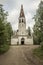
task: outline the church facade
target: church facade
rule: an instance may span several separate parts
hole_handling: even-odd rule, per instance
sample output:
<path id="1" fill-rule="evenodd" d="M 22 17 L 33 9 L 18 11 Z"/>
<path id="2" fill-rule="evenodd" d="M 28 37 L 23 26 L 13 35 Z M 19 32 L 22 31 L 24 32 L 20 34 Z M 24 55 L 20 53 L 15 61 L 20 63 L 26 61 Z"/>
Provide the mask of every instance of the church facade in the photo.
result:
<path id="1" fill-rule="evenodd" d="M 33 40 L 31 35 L 30 37 L 28 34 L 28 30 L 26 30 L 26 20 L 23 8 L 23 5 L 21 5 L 21 8 L 19 18 L 18 26 L 18 30 L 14 32 L 16 33 L 14 34 L 12 39 L 11 42 L 13 44 L 19 44 L 17 45 L 22 44 L 20 45 L 29 44 L 33 44 Z M 14 42 L 13 43 L 13 41 L 14 41 Z"/>

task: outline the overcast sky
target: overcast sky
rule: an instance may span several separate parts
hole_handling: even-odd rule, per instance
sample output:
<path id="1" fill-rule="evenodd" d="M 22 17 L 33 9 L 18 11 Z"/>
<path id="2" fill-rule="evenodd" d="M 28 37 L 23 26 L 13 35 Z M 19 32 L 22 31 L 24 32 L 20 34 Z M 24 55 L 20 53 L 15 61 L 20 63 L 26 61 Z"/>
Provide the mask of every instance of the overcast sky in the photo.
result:
<path id="1" fill-rule="evenodd" d="M 0 0 L 0 3 L 4 5 L 4 8 L 7 12 L 8 10 L 9 16 L 8 17 L 8 21 L 11 23 L 13 30 L 17 30 L 18 28 L 18 20 L 21 6 L 22 3 L 23 5 L 24 11 L 26 19 L 26 23 L 27 23 L 26 27 L 27 29 L 29 25 L 30 26 L 32 30 L 34 23 L 35 23 L 33 19 L 32 19 L 36 12 L 36 8 L 37 9 L 39 4 L 41 0 Z"/>

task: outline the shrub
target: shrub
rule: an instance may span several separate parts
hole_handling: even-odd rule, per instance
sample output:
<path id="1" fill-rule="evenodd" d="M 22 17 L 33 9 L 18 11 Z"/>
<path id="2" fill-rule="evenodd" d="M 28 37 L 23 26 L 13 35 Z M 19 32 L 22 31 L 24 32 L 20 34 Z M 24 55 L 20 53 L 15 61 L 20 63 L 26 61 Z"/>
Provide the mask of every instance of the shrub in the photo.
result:
<path id="1" fill-rule="evenodd" d="M 43 49 L 43 42 L 41 42 L 40 44 L 41 46 L 42 51 Z"/>
<path id="2" fill-rule="evenodd" d="M 0 49 L 0 54 L 2 54 L 8 50 L 9 49 L 9 45 L 5 44 L 1 46 Z"/>
<path id="3" fill-rule="evenodd" d="M 35 35 L 33 37 L 33 44 L 36 45 L 40 45 L 40 41 L 38 37 Z"/>

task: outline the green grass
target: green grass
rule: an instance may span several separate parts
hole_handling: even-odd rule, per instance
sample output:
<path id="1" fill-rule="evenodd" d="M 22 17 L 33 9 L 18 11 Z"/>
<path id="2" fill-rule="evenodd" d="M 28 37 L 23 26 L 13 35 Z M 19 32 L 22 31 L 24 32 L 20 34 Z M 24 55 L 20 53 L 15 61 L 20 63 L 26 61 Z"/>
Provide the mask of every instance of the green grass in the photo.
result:
<path id="1" fill-rule="evenodd" d="M 2 54 L 6 52 L 7 50 L 8 52 L 9 46 L 10 45 L 5 44 L 1 46 L 0 50 L 0 54 Z"/>
<path id="2" fill-rule="evenodd" d="M 40 60 L 43 60 L 43 51 L 40 47 L 38 48 L 37 48 L 33 50 L 33 54 L 40 58 Z"/>

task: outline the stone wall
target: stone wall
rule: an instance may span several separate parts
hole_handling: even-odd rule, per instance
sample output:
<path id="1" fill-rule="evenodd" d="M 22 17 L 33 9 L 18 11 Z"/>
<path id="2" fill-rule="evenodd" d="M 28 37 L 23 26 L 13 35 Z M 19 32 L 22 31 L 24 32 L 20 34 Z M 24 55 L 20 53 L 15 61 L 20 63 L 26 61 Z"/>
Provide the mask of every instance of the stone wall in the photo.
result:
<path id="1" fill-rule="evenodd" d="M 11 41 L 11 45 L 17 45 L 18 39 L 16 38 L 12 38 Z"/>
<path id="2" fill-rule="evenodd" d="M 18 37 L 20 38 L 12 38 L 11 41 L 11 45 L 14 45 L 21 44 L 21 38 L 23 37 Z M 24 44 L 33 44 L 33 38 L 28 38 L 28 39 L 25 37 L 24 36 L 25 42 L 24 40 Z"/>
<path id="3" fill-rule="evenodd" d="M 26 40 L 26 44 L 33 44 L 33 38 L 30 38 Z"/>

